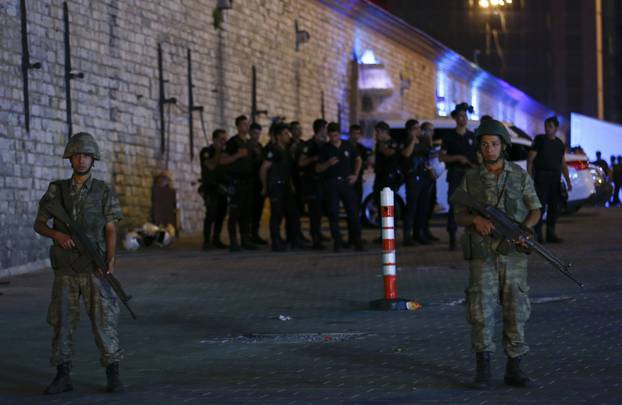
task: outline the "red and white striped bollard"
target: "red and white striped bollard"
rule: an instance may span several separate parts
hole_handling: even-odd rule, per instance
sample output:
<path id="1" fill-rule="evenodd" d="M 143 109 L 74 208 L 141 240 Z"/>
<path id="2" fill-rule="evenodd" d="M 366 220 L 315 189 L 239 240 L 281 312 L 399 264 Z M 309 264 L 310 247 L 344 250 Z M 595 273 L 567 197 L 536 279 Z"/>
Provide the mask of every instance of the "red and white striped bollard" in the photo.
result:
<path id="1" fill-rule="evenodd" d="M 383 270 L 384 292 L 384 299 L 375 300 L 370 303 L 373 309 L 388 310 L 417 310 L 421 308 L 420 304 L 413 300 L 406 300 L 397 296 L 397 268 L 396 253 L 395 230 L 395 216 L 394 193 L 390 188 L 386 187 L 381 192 L 381 219 L 383 254 Z"/>

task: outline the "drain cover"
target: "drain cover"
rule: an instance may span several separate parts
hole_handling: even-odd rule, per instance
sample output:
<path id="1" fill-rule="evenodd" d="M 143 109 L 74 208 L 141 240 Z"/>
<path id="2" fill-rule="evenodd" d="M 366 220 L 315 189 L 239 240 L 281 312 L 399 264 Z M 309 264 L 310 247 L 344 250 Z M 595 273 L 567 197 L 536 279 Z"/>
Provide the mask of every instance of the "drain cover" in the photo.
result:
<path id="1" fill-rule="evenodd" d="M 298 343 L 330 343 L 361 339 L 371 335 L 369 333 L 355 332 L 349 333 L 305 333 L 283 334 L 247 334 L 235 337 L 231 337 L 213 338 L 201 340 L 200 343 L 206 344 L 223 343 L 243 343 L 241 344 L 258 343 L 287 344 Z"/>

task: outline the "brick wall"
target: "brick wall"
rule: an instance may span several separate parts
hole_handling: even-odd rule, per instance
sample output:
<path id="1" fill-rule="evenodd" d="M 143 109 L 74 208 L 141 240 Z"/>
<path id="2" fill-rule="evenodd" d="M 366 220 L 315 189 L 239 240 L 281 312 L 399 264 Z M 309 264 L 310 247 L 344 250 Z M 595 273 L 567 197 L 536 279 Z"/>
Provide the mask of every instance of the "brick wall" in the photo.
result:
<path id="1" fill-rule="evenodd" d="M 95 135 L 102 151 L 102 161 L 95 164 L 95 176 L 111 183 L 120 197 L 126 219 L 122 223 L 125 229 L 148 220 L 153 175 L 168 167 L 172 171 L 179 194 L 182 227 L 185 232 L 196 231 L 202 222 L 203 204 L 196 191 L 199 172 L 198 152 L 206 143 L 197 114 L 195 121 L 195 159 L 190 159 L 187 114 L 187 49 L 192 49 L 195 104 L 204 106 L 208 132 L 221 125 L 233 133 L 233 118 L 241 113 L 250 114 L 252 64 L 257 68 L 258 107 L 269 111 L 269 115 L 282 115 L 302 122 L 307 136 L 311 133 L 311 122 L 320 115 L 320 92 L 324 90 L 326 119 L 337 120 L 337 102 L 344 106 L 342 118 L 346 124 L 350 113 L 352 54 L 371 47 L 385 65 L 398 89 L 400 72 L 412 80 L 411 88 L 390 100 L 393 109 L 421 117 L 435 117 L 436 66 L 432 60 L 402 43 L 372 30 L 317 0 L 254 0 L 234 1 L 234 8 L 223 12 L 225 20 L 220 31 L 213 27 L 214 0 L 73 0 L 69 2 L 73 68 L 85 73 L 84 80 L 72 80 L 73 132 L 88 131 Z M 31 227 L 39 200 L 49 181 L 70 176 L 69 164 L 60 158 L 68 136 L 65 118 L 63 22 L 62 2 L 58 0 L 27 0 L 30 51 L 32 60 L 42 62 L 42 69 L 30 71 L 31 133 L 25 132 L 20 64 L 21 50 L 19 0 L 3 0 L 0 4 L 0 125 L 0 268 L 13 268 L 46 259 L 49 242 L 37 237 Z M 169 148 L 164 157 L 160 152 L 159 96 L 157 58 L 157 43 L 162 44 L 167 96 L 178 97 L 179 105 L 170 107 Z M 294 22 L 297 18 L 300 28 L 310 32 L 311 40 L 295 52 Z M 268 125 L 267 117 L 261 117 L 260 123 Z"/>

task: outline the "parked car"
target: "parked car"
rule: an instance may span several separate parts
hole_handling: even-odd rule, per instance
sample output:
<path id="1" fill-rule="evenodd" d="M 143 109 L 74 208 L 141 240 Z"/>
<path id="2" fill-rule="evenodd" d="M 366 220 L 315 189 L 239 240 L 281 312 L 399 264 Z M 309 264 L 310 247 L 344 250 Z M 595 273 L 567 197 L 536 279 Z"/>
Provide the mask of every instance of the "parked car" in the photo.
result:
<path id="1" fill-rule="evenodd" d="M 595 188 L 595 195 L 592 203 L 599 205 L 603 205 L 611 200 L 614 188 L 612 183 L 608 176 L 601 167 L 593 164 L 589 164 L 589 170 L 593 180 Z"/>
<path id="2" fill-rule="evenodd" d="M 594 183 L 588 168 L 588 161 L 586 156 L 582 154 L 566 153 L 566 159 L 573 188 L 568 194 L 568 198 L 563 205 L 567 212 L 575 212 L 583 205 L 590 200 L 595 193 Z M 516 163 L 526 169 L 527 159 L 532 140 L 524 131 L 512 124 L 503 122 L 511 136 L 512 144 L 508 150 L 508 160 Z M 379 226 L 377 207 L 373 194 L 373 184 L 375 176 L 372 170 L 367 170 L 363 176 L 363 191 L 361 215 L 364 224 L 368 226 Z M 450 119 L 434 119 L 429 121 L 434 125 L 435 129 L 433 142 L 435 146 L 433 150 L 432 157 L 434 164 L 444 166 L 438 159 L 443 136 L 455 128 L 455 122 Z M 441 169 L 440 174 L 437 178 L 437 203 L 435 207 L 435 214 L 446 214 L 449 208 L 447 192 L 446 170 Z M 395 204 L 396 218 L 400 218 L 405 206 L 405 188 L 402 184 L 395 196 Z M 388 122 L 391 128 L 392 136 L 404 136 L 403 123 Z M 467 125 L 468 130 L 474 131 L 479 125 L 479 121 L 470 120 Z"/>
<path id="3" fill-rule="evenodd" d="M 573 189 L 568 193 L 568 197 L 566 201 L 562 201 L 563 212 L 569 214 L 577 212 L 583 205 L 592 201 L 596 195 L 596 190 L 595 185 L 591 171 L 589 161 L 586 155 L 581 153 L 566 152 L 565 157 Z M 566 183 L 562 180 L 562 184 L 564 191 L 566 188 Z"/>

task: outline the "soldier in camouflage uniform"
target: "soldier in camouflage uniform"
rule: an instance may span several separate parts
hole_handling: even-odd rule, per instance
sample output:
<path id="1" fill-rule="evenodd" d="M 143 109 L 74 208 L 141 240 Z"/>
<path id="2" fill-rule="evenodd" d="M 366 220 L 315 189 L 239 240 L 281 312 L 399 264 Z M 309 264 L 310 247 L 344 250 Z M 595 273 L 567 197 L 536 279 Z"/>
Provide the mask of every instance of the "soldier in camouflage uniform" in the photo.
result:
<path id="1" fill-rule="evenodd" d="M 47 223 L 52 216 L 46 209 L 45 201 L 58 198 L 66 211 L 80 225 L 87 236 L 98 248 L 108 265 L 108 272 L 113 272 L 116 240 L 116 224 L 122 217 L 119 201 L 111 189 L 105 182 L 93 178 L 91 171 L 94 161 L 100 159 L 99 149 L 93 137 L 87 133 L 78 133 L 71 138 L 66 147 L 63 157 L 69 159 L 73 170 L 73 175 L 70 179 L 53 181 L 41 200 L 34 227 L 37 233 L 53 239 L 54 243 L 50 251 L 54 277 L 52 297 L 48 312 L 48 322 L 53 329 L 51 364 L 57 367 L 57 375 L 44 392 L 52 394 L 73 390 L 70 377 L 73 342 L 72 336 L 79 320 L 81 296 L 90 319 L 95 342 L 101 354 L 100 362 L 106 369 L 108 392 L 123 391 L 123 386 L 119 378 L 119 362 L 122 358 L 122 351 L 119 345 L 117 327 L 119 312 L 119 302 L 111 288 L 99 274 L 106 270 L 95 269 L 90 259 L 81 255 L 65 226 L 59 221 L 54 220 L 51 229 Z"/>
<path id="2" fill-rule="evenodd" d="M 503 346 L 508 359 L 504 383 L 515 386 L 527 386 L 530 380 L 520 367 L 520 358 L 530 350 L 525 341 L 524 326 L 530 314 L 527 279 L 527 254 L 517 251 L 504 255 L 496 251 L 501 240 L 492 235 L 493 225 L 488 219 L 472 213 L 463 206 L 456 206 L 456 218 L 458 223 L 466 228 L 462 240 L 465 259 L 469 261 L 470 274 L 468 287 L 466 291 L 467 318 L 471 326 L 472 349 L 476 352 L 477 370 L 474 386 L 481 389 L 491 387 L 490 355 L 495 349 L 493 338 L 495 325 L 494 316 L 496 304 L 501 303 L 503 319 Z M 477 148 L 483 159 L 482 164 L 468 171 L 462 181 L 460 188 L 482 203 L 495 206 L 529 230 L 539 221 L 541 206 L 532 180 L 525 170 L 504 158 L 504 149 L 510 145 L 510 136 L 503 124 L 493 119 L 481 124 L 476 133 Z M 515 241 L 519 247 L 525 247 L 524 241 Z"/>

